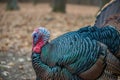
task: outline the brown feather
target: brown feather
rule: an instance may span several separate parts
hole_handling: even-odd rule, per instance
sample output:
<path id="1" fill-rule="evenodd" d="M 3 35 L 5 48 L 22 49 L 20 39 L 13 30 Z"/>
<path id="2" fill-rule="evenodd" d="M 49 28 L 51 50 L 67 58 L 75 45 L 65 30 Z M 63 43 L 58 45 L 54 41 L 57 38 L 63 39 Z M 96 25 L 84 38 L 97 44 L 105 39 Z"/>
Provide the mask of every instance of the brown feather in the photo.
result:
<path id="1" fill-rule="evenodd" d="M 79 76 L 85 80 L 94 80 L 98 78 L 101 74 L 103 71 L 105 66 L 104 61 L 104 56 L 101 55 L 95 64 L 88 70 L 80 74 Z"/>
<path id="2" fill-rule="evenodd" d="M 116 15 L 111 16 L 108 18 L 106 19 L 108 20 L 106 20 L 104 25 L 110 25 L 115 26 L 119 31 L 120 29 L 120 14 L 116 14 Z"/>
<path id="3" fill-rule="evenodd" d="M 106 56 L 100 55 L 98 59 L 94 65 L 88 70 L 80 74 L 79 76 L 85 80 L 94 80 L 98 78 L 102 73 L 105 68 L 106 64 Z M 101 47 L 101 49 L 102 53 L 106 53 L 107 51 L 107 46 L 100 42 L 98 42 L 98 45 L 102 46 Z"/>
<path id="4" fill-rule="evenodd" d="M 109 52 L 108 56 L 107 54 L 107 58 L 106 62 L 107 60 L 107 65 L 103 73 L 98 80 L 117 80 L 118 78 L 119 75 L 120 77 L 120 62 L 113 54 Z"/>

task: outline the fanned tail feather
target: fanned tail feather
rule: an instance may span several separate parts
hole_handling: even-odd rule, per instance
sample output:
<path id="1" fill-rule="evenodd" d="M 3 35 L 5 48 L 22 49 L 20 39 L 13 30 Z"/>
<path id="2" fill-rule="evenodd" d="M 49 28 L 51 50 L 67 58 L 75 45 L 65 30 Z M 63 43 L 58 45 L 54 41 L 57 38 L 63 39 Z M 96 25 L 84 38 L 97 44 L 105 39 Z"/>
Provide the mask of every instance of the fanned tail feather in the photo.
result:
<path id="1" fill-rule="evenodd" d="M 102 9 L 98 14 L 96 18 L 96 20 L 94 26 L 101 27 L 103 27 L 105 23 L 105 22 L 107 19 L 108 18 L 111 16 L 119 13 L 120 15 L 120 0 L 112 0 L 112 1 L 105 5 Z"/>

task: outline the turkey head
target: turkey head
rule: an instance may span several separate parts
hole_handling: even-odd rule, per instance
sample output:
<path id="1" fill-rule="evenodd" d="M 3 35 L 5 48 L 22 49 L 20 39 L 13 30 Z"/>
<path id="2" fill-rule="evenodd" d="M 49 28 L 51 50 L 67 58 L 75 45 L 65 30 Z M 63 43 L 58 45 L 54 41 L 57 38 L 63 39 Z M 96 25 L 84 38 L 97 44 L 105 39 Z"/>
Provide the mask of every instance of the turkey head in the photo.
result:
<path id="1" fill-rule="evenodd" d="M 50 32 L 46 29 L 42 27 L 38 27 L 40 28 L 35 29 L 32 34 L 33 39 L 33 43 L 31 44 L 33 44 L 32 49 L 33 52 L 40 53 L 41 52 L 41 48 L 48 42 L 50 36 Z"/>

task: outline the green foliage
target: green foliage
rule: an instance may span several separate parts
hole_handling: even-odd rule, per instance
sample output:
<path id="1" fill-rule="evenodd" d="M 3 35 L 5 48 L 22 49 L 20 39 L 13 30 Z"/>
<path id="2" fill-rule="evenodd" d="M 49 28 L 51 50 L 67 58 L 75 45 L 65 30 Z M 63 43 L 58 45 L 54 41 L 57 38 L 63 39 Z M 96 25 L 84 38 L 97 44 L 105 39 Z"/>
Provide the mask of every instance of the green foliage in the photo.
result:
<path id="1" fill-rule="evenodd" d="M 38 2 L 38 0 L 32 0 L 34 5 L 36 5 Z"/>
<path id="2" fill-rule="evenodd" d="M 102 0 L 102 6 L 103 6 L 110 1 L 112 0 Z"/>
<path id="3" fill-rule="evenodd" d="M 19 6 L 18 5 L 17 0 L 9 0 L 7 4 L 6 10 L 19 10 Z"/>
<path id="4" fill-rule="evenodd" d="M 66 0 L 53 0 L 52 3 L 52 11 L 55 12 L 60 12 L 65 13 L 66 11 Z"/>

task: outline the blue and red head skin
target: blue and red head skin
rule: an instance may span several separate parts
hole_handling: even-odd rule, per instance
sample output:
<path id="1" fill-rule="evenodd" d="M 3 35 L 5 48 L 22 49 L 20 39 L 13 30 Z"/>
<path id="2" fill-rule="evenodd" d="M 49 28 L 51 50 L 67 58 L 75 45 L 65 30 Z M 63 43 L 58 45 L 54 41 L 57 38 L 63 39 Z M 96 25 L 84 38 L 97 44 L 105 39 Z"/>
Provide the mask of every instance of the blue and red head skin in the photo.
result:
<path id="1" fill-rule="evenodd" d="M 50 37 L 50 33 L 47 29 L 43 27 L 38 27 L 40 28 L 36 28 L 33 32 L 32 35 L 33 39 L 33 43 L 32 50 L 33 52 L 40 53 L 41 52 L 41 48 L 48 42 Z"/>

